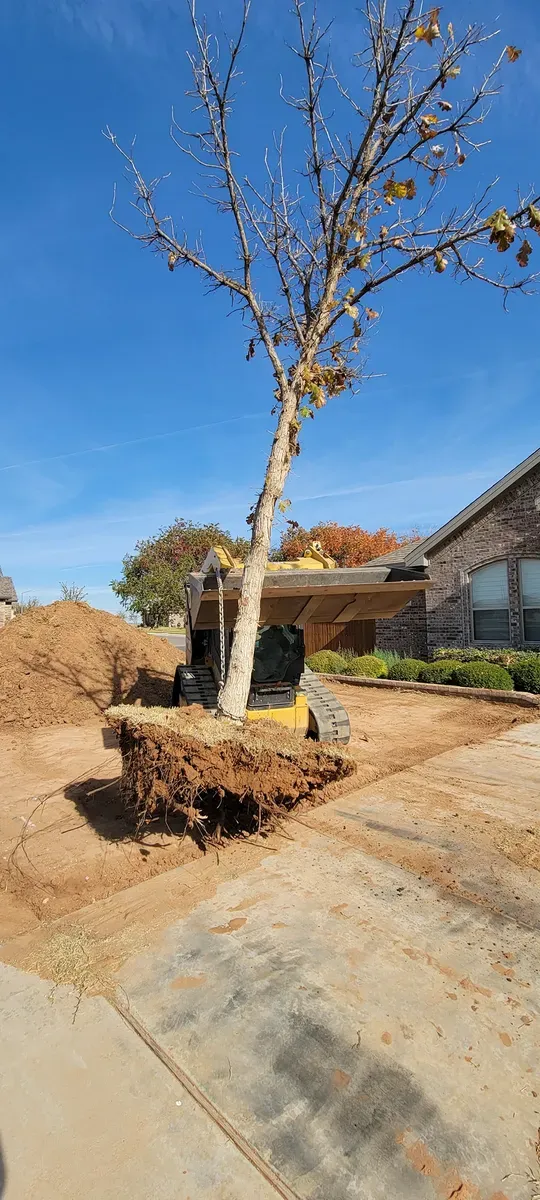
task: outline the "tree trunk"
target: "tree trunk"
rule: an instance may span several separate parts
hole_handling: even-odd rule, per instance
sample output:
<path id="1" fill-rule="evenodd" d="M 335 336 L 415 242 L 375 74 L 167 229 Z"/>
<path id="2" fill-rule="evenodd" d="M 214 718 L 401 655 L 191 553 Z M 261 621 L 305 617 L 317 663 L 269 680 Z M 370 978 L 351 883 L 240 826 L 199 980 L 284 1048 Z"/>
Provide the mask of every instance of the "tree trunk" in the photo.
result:
<path id="1" fill-rule="evenodd" d="M 255 510 L 250 551 L 243 574 L 238 613 L 235 625 L 228 674 L 218 703 L 218 713 L 237 721 L 244 720 L 252 674 L 254 650 L 260 614 L 262 588 L 268 559 L 275 506 L 282 494 L 290 465 L 292 448 L 296 438 L 296 428 L 292 423 L 296 420 L 297 397 L 292 388 L 282 392 L 282 408 L 268 461 L 264 484 Z"/>

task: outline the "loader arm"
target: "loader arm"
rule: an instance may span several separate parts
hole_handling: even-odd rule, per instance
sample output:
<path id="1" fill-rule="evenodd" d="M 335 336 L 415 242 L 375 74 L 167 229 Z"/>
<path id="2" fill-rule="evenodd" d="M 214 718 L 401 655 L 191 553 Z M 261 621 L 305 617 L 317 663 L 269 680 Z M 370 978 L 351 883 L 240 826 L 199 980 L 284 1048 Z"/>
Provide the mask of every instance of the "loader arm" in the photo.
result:
<path id="1" fill-rule="evenodd" d="M 305 734 L 327 741 L 349 741 L 349 723 L 346 711 L 320 679 L 304 667 L 303 627 L 307 624 L 330 624 L 391 618 L 412 599 L 431 585 L 424 571 L 390 564 L 377 564 L 343 569 L 321 551 L 319 543 L 313 543 L 301 558 L 291 562 L 268 562 L 262 589 L 259 633 L 255 651 L 252 680 L 246 717 L 253 720 L 269 717 Z M 209 712 L 217 709 L 219 682 L 226 669 L 242 586 L 243 564 L 218 545 L 210 550 L 200 571 L 191 573 L 186 584 L 187 616 L 187 664 L 178 668 L 172 703 L 201 703 Z"/>

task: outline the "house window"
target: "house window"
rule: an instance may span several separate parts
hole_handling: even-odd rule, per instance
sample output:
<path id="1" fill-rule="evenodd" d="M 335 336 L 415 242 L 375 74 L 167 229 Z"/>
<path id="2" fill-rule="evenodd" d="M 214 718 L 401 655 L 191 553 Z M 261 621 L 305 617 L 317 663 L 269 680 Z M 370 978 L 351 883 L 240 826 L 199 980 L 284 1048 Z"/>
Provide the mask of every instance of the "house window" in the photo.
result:
<path id="1" fill-rule="evenodd" d="M 534 559 L 520 559 L 520 577 L 523 632 L 524 642 L 540 644 L 540 558 Z"/>
<path id="2" fill-rule="evenodd" d="M 510 637 L 508 585 L 508 572 L 506 559 L 491 563 L 472 572 L 470 577 L 473 636 L 474 642 L 509 643 Z"/>

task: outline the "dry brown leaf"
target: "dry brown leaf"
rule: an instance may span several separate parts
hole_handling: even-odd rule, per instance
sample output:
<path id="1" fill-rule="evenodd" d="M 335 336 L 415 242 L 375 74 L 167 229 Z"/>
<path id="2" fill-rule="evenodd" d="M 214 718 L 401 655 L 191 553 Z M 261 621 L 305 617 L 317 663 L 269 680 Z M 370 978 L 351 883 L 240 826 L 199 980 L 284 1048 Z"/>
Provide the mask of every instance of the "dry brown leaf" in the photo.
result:
<path id="1" fill-rule="evenodd" d="M 521 268 L 527 268 L 529 263 L 529 259 L 532 252 L 533 248 L 528 240 L 525 238 L 516 256 L 516 260 Z"/>
<path id="2" fill-rule="evenodd" d="M 461 73 L 461 67 L 458 65 L 456 65 L 447 69 L 441 80 L 441 87 L 444 88 L 448 80 L 453 80 L 459 77 Z"/>

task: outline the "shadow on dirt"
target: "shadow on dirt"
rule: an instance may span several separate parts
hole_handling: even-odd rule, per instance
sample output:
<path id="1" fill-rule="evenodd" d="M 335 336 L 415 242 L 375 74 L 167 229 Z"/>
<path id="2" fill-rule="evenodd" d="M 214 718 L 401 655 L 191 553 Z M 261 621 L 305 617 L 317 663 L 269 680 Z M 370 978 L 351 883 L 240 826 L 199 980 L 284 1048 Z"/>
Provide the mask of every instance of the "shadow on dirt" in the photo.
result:
<path id="1" fill-rule="evenodd" d="M 101 729 L 102 737 L 102 741 L 104 749 L 110 750 L 118 748 L 118 741 L 117 736 L 114 730 L 106 726 Z"/>
<path id="2" fill-rule="evenodd" d="M 73 803 L 77 811 L 102 839 L 111 842 L 129 842 L 138 844 L 142 854 L 155 847 L 166 848 L 167 842 L 163 837 L 178 838 L 189 837 L 202 849 L 206 848 L 196 829 L 186 830 L 186 817 L 182 813 L 173 814 L 166 820 L 162 817 L 152 821 L 143 830 L 138 830 L 136 820 L 126 810 L 120 798 L 120 778 L 90 778 L 83 781 L 69 784 L 64 791 L 65 798 Z"/>
<path id="3" fill-rule="evenodd" d="M 141 703 L 146 706 L 170 706 L 174 672 L 163 672 L 137 665 L 134 651 L 128 651 L 113 644 L 103 636 L 93 641 L 93 661 L 77 662 L 70 661 L 61 656 L 55 656 L 52 662 L 38 648 L 27 658 L 21 658 L 21 664 L 27 674 L 62 685 L 73 701 L 84 699 L 88 701 L 95 712 L 102 713 L 108 706 L 123 703 Z M 178 662 L 182 661 L 183 655 L 178 651 Z"/>
<path id="4" fill-rule="evenodd" d="M 159 706 L 164 707 L 170 707 L 172 690 L 172 677 L 143 668 L 137 668 L 137 682 L 123 695 L 123 700 L 114 700 L 113 703 L 122 703 L 131 704 L 138 702 L 151 707 Z"/>
<path id="5" fill-rule="evenodd" d="M 144 826 L 137 826 L 137 820 L 125 808 L 120 795 L 120 777 L 111 778 L 92 778 L 69 784 L 64 791 L 65 798 L 73 803 L 77 811 L 103 840 L 111 842 L 128 842 L 138 844 L 142 854 L 156 847 L 165 848 L 174 840 L 188 838 L 201 850 L 216 849 L 230 841 L 255 836 L 265 840 L 273 830 L 261 823 L 257 805 L 235 803 L 233 813 L 221 797 L 211 791 L 199 798 L 204 815 L 200 814 L 198 820 L 190 821 L 182 811 L 171 811 L 148 820 Z"/>

